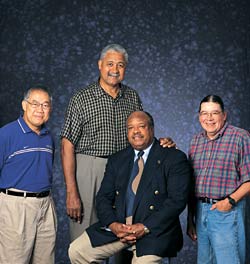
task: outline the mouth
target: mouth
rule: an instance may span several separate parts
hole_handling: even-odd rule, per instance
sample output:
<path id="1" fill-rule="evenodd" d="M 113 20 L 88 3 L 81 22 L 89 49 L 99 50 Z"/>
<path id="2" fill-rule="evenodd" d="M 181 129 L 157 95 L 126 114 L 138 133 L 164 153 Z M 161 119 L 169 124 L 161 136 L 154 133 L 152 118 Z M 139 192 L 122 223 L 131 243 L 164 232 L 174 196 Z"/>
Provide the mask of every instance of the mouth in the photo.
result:
<path id="1" fill-rule="evenodd" d="M 138 140 L 143 139 L 143 136 L 141 135 L 135 135 L 132 137 L 134 140 Z"/>
<path id="2" fill-rule="evenodd" d="M 113 77 L 119 77 L 121 75 L 118 73 L 108 73 L 108 76 Z"/>
<path id="3" fill-rule="evenodd" d="M 35 115 L 34 117 L 38 119 L 42 119 L 44 117 L 41 115 Z"/>
<path id="4" fill-rule="evenodd" d="M 206 125 L 211 126 L 213 126 L 217 123 L 211 122 L 207 122 Z"/>

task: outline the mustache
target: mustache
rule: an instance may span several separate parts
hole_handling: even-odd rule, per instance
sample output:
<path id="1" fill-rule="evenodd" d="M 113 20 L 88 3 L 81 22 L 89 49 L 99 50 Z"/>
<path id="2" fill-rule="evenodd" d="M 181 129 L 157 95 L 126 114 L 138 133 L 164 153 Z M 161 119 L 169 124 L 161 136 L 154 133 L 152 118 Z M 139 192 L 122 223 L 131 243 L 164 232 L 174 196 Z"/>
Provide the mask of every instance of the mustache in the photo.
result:
<path id="1" fill-rule="evenodd" d="M 133 138 L 138 137 L 143 138 L 144 136 L 140 133 L 136 133 L 131 137 Z"/>

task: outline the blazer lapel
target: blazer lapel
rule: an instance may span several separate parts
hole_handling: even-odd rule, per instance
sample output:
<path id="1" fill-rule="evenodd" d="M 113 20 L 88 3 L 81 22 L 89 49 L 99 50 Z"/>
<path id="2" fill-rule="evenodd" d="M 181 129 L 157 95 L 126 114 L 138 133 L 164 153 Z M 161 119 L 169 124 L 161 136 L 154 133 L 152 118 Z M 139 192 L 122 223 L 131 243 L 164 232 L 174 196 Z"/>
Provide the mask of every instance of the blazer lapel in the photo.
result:
<path id="1" fill-rule="evenodd" d="M 128 184 L 132 169 L 134 161 L 134 151 L 132 147 L 130 148 L 128 148 L 128 150 L 126 154 L 124 156 L 120 167 L 118 168 L 123 172 L 119 175 L 123 175 L 123 177 L 119 177 L 117 180 L 117 183 L 118 189 L 123 190 L 125 191 L 123 192 L 122 192 L 124 196 L 121 200 L 123 204 L 122 205 L 122 218 L 126 219 L 125 218 L 126 212 L 126 192 Z"/>
<path id="2" fill-rule="evenodd" d="M 119 169 L 122 170 L 122 175 L 125 177 L 117 179 L 119 180 L 118 185 L 124 188 L 125 187 L 127 186 L 132 169 L 134 161 L 134 152 L 133 148 L 129 148 L 128 151 L 124 157 L 121 165 Z"/>

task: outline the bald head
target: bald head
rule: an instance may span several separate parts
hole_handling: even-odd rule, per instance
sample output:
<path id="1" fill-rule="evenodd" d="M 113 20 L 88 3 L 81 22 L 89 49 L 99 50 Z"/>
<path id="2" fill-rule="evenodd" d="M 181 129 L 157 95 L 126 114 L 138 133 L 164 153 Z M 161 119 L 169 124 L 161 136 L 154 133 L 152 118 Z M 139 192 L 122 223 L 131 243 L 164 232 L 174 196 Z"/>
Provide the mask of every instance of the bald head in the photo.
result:
<path id="1" fill-rule="evenodd" d="M 131 145 L 134 149 L 141 150 L 143 150 L 147 148 L 153 142 L 154 134 L 154 123 L 153 119 L 151 115 L 145 112 L 141 111 L 137 111 L 130 114 L 127 120 L 127 134 L 128 140 Z"/>

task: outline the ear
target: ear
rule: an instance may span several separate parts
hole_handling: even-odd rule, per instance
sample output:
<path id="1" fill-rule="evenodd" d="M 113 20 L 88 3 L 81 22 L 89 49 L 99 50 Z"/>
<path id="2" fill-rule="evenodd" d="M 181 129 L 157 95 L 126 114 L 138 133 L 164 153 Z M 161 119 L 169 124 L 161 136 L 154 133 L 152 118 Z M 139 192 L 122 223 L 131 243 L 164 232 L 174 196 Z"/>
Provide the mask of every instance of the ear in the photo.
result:
<path id="1" fill-rule="evenodd" d="M 102 62 L 102 60 L 98 60 L 98 66 L 99 70 L 101 70 Z"/>
<path id="2" fill-rule="evenodd" d="M 228 120 L 227 119 L 227 112 L 224 112 L 224 121 Z"/>
<path id="3" fill-rule="evenodd" d="M 22 104 L 22 108 L 25 113 L 27 105 L 27 104 L 23 99 Z"/>

